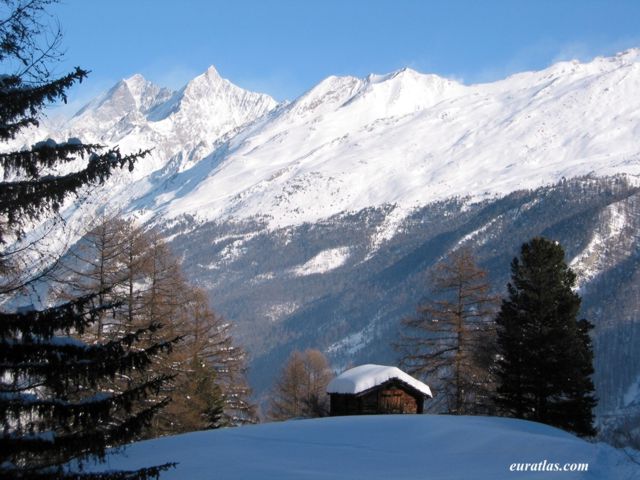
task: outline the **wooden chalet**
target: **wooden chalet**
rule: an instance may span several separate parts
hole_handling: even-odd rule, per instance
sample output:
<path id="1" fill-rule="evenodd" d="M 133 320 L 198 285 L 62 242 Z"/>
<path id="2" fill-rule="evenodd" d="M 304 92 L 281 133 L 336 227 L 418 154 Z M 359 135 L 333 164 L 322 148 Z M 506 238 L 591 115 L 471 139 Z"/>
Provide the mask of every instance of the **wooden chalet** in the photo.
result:
<path id="1" fill-rule="evenodd" d="M 327 392 L 330 396 L 330 415 L 334 416 L 347 415 L 377 414 L 419 414 L 423 412 L 425 398 L 432 398 L 431 390 L 426 384 L 412 377 L 396 367 L 369 364 L 353 368 L 344 372 L 330 382 L 327 388 Z"/>

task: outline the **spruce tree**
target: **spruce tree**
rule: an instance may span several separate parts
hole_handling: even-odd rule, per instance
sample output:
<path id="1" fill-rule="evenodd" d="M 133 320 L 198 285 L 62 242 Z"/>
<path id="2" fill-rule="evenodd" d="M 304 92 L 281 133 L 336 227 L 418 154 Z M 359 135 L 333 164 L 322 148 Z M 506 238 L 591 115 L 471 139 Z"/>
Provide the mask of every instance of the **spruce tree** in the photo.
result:
<path id="1" fill-rule="evenodd" d="M 591 376 L 593 372 L 593 353 L 589 333 L 593 326 L 589 321 L 577 319 L 581 302 L 580 297 L 574 290 L 576 275 L 565 263 L 563 249 L 558 243 L 544 238 L 535 238 L 522 246 L 520 258 L 514 258 L 511 266 L 512 278 L 508 286 L 508 298 L 504 299 L 496 319 L 498 351 L 497 373 L 498 383 L 496 401 L 504 413 L 510 416 L 547 423 L 584 436 L 594 435 L 593 410 L 596 404 Z"/>
<path id="2" fill-rule="evenodd" d="M 105 149 L 98 145 L 86 145 L 74 139 L 63 143 L 51 141 L 41 142 L 28 149 L 5 151 L 0 156 L 3 180 L 0 184 L 0 393 L 0 417 L 3 421 L 0 436 L 0 479 L 100 478 L 139 479 L 157 477 L 169 464 L 127 472 L 90 473 L 82 466 L 104 458 L 106 449 L 127 443 L 148 425 L 155 414 L 168 401 L 146 402 L 149 393 L 159 390 L 169 378 L 160 375 L 133 382 L 122 392 L 103 391 L 100 387 L 104 380 L 148 368 L 154 357 L 171 349 L 174 341 L 167 341 L 141 346 L 142 339 L 162 328 L 159 322 L 90 346 L 72 337 L 81 334 L 118 304 L 104 301 L 106 291 L 96 291 L 42 308 L 17 309 L 15 299 L 39 274 L 29 267 L 31 252 L 43 251 L 38 238 L 29 237 L 26 245 L 19 242 L 38 223 L 54 218 L 66 199 L 107 180 L 116 168 L 133 168 L 134 163 L 144 152 L 123 156 L 118 149 Z M 87 76 L 87 72 L 79 68 L 64 76 L 52 80 L 46 64 L 54 54 L 59 34 L 54 34 L 52 43 L 39 43 L 48 26 L 42 19 L 51 0 L 4 0 L 0 6 L 0 66 L 0 141 L 6 143 L 26 128 L 36 125 L 45 105 L 66 99 L 66 90 Z"/>

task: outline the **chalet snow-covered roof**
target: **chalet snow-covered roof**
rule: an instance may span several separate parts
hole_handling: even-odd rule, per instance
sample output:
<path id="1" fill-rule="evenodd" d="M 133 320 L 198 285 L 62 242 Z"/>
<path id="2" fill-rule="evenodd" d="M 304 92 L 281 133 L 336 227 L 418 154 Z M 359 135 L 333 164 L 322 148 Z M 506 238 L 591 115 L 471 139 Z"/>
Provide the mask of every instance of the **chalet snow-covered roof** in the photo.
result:
<path id="1" fill-rule="evenodd" d="M 433 397 L 429 386 L 409 375 L 396 367 L 371 364 L 366 364 L 347 370 L 332 380 L 327 387 L 327 393 L 350 394 L 357 394 L 382 384 L 392 379 L 397 379 L 409 385 L 427 396 Z"/>

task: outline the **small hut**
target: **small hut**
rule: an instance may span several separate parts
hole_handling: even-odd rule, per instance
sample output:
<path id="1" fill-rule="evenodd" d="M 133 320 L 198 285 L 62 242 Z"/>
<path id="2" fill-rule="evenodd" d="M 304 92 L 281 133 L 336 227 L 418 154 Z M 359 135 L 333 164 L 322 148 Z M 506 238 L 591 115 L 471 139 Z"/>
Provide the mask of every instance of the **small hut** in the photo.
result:
<path id="1" fill-rule="evenodd" d="M 344 372 L 332 380 L 327 387 L 327 392 L 330 396 L 330 415 L 335 416 L 345 415 L 410 413 L 415 414 L 423 413 L 424 398 L 432 396 L 429 386 L 405 373 L 397 367 L 368 364 L 353 368 Z"/>

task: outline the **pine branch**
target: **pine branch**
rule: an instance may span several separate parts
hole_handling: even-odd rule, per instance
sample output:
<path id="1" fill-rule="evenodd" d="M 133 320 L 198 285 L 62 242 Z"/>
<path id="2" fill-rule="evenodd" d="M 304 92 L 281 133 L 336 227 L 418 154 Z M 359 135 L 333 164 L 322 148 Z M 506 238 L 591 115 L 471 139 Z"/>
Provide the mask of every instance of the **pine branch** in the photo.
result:
<path id="1" fill-rule="evenodd" d="M 106 292 L 97 292 L 78 297 L 73 301 L 39 311 L 34 310 L 18 313 L 8 313 L 0 310 L 0 339 L 14 339 L 19 335 L 25 335 L 45 339 L 52 338 L 56 332 L 65 331 L 69 333 L 73 331 L 80 333 L 90 324 L 95 321 L 95 317 L 100 313 L 114 308 L 117 304 L 110 304 L 96 305 L 97 300 Z"/>
<path id="2" fill-rule="evenodd" d="M 14 138 L 17 132 L 25 126 L 24 122 L 28 121 L 27 125 L 38 125 L 36 117 L 45 105 L 59 101 L 67 102 L 66 92 L 72 85 L 83 80 L 90 73 L 76 66 L 74 71 L 58 79 L 35 86 L 25 86 L 21 78 L 15 75 L 0 77 L 0 140 L 8 140 Z M 15 128 L 20 124 L 20 128 Z"/>
<path id="3" fill-rule="evenodd" d="M 80 156 L 84 156 L 103 149 L 103 146 L 95 144 L 86 144 L 71 142 L 58 144 L 56 143 L 44 142 L 34 145 L 31 149 L 14 152 L 0 153 L 0 165 L 3 169 L 6 180 L 11 174 L 18 175 L 25 175 L 32 179 L 40 178 L 42 169 L 49 169 L 62 164 L 71 162 L 75 160 Z"/>
<path id="4" fill-rule="evenodd" d="M 0 183 L 0 215 L 5 216 L 7 224 L 11 227 L 19 225 L 26 220 L 35 220 L 50 211 L 57 212 L 69 194 L 77 194 L 80 189 L 88 184 L 103 184 L 111 175 L 114 168 L 123 168 L 126 164 L 131 171 L 136 160 L 150 152 L 148 151 L 140 151 L 134 154 L 122 155 L 119 149 L 115 148 L 103 154 L 92 154 L 86 167 L 82 170 L 61 176 L 47 176 L 32 180 Z"/>

